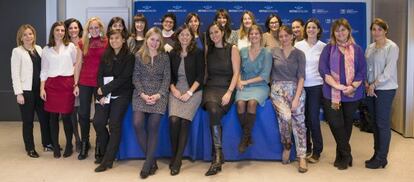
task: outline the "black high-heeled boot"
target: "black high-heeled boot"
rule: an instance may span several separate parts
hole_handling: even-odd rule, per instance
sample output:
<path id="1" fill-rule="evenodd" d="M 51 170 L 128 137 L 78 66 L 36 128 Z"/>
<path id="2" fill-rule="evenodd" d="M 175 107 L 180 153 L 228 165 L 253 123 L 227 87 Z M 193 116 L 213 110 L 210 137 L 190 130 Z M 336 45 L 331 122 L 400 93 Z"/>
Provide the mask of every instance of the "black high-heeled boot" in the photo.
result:
<path id="1" fill-rule="evenodd" d="M 86 141 L 82 141 L 81 150 L 78 156 L 78 160 L 83 160 L 87 158 L 88 154 L 88 149 L 89 151 L 88 144 L 90 142 Z"/>
<path id="2" fill-rule="evenodd" d="M 387 160 L 379 160 L 375 158 L 376 159 L 374 159 L 371 161 L 365 164 L 365 167 L 371 169 L 378 169 L 382 167 L 383 168 L 385 168 L 388 163 Z"/>
<path id="3" fill-rule="evenodd" d="M 213 140 L 213 147 L 214 149 L 212 162 L 210 167 L 206 173 L 205 172 L 205 176 L 208 176 L 215 175 L 220 172 L 221 172 L 222 168 L 222 164 L 224 163 L 224 157 L 222 149 L 222 127 L 218 125 L 215 125 L 211 127 L 211 136 Z"/>

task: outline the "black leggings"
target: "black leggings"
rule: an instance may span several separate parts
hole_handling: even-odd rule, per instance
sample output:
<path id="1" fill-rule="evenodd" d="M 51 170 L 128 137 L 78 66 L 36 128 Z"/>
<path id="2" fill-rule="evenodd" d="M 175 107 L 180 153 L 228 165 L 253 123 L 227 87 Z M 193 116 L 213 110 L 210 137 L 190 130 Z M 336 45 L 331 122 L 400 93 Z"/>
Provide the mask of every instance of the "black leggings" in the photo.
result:
<path id="1" fill-rule="evenodd" d="M 170 136 L 172 152 L 171 164 L 180 165 L 181 163 L 182 158 L 187 142 L 188 136 L 188 132 L 191 121 L 175 116 L 172 116 L 169 118 L 170 124 Z"/>
<path id="2" fill-rule="evenodd" d="M 159 129 L 160 125 L 160 120 L 162 116 L 161 114 L 153 113 L 147 113 L 140 111 L 134 111 L 134 125 L 137 138 L 138 142 L 146 156 L 146 160 L 143 167 L 143 170 L 148 171 L 154 163 L 155 161 L 155 153 L 158 142 Z M 147 120 L 144 118 L 148 118 L 147 122 L 144 122 Z"/>
<path id="3" fill-rule="evenodd" d="M 53 145 L 56 148 L 54 149 L 58 149 L 60 148 L 59 141 L 59 113 L 50 113 L 50 125 L 52 141 Z M 64 129 L 66 138 L 66 147 L 72 147 L 72 141 L 73 131 L 71 119 L 71 113 L 69 114 L 61 114 L 63 122 Z"/>

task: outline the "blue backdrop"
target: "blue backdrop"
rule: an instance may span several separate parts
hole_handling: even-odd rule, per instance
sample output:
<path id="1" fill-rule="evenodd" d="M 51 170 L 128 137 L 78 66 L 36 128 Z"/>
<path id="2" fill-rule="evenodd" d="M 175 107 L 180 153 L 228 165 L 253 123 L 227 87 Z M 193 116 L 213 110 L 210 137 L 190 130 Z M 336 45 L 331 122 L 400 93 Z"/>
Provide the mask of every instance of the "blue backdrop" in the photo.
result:
<path id="1" fill-rule="evenodd" d="M 240 25 L 242 11 L 249 10 L 254 13 L 257 23 L 264 28 L 264 24 L 268 15 L 272 13 L 276 13 L 282 18 L 283 24 L 290 25 L 292 20 L 299 17 L 305 21 L 311 17 L 315 17 L 319 19 L 323 27 L 323 31 L 322 41 L 327 42 L 329 38 L 329 33 L 331 24 L 335 19 L 342 18 L 347 18 L 353 29 L 353 35 L 357 43 L 365 49 L 366 47 L 366 3 L 362 2 L 282 2 L 248 1 L 178 1 L 157 1 L 135 0 L 134 5 L 134 13 L 143 13 L 148 19 L 150 26 L 160 26 L 162 16 L 168 12 L 173 12 L 177 17 L 177 25 L 183 25 L 186 15 L 191 12 L 199 14 L 201 21 L 201 30 L 205 31 L 206 27 L 212 22 L 215 15 L 216 10 L 223 8 L 228 10 L 230 14 L 233 29 L 238 29 Z"/>

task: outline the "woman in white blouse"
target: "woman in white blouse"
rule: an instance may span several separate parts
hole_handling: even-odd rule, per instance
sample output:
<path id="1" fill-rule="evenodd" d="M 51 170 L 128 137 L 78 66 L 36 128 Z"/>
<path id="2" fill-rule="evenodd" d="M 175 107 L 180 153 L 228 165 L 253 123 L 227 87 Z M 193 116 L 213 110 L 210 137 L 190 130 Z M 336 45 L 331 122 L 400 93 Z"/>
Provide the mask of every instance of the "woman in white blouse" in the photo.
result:
<path id="1" fill-rule="evenodd" d="M 319 115 L 320 117 L 320 107 L 322 100 L 322 90 L 323 80 L 318 71 L 319 59 L 321 53 L 326 44 L 320 41 L 321 36 L 323 31 L 321 26 L 319 20 L 315 18 L 310 18 L 306 23 L 304 27 L 304 39 L 296 43 L 295 47 L 299 49 L 305 53 L 306 61 L 306 78 L 304 84 L 306 94 L 305 107 L 305 123 L 307 130 L 306 134 L 307 136 L 307 153 L 308 155 L 312 154 L 308 160 L 310 163 L 314 163 L 318 162 L 323 148 L 323 142 L 321 133 Z"/>
<path id="2" fill-rule="evenodd" d="M 43 148 L 47 151 L 53 150 L 51 143 L 49 123 L 46 113 L 43 108 L 43 102 L 40 97 L 40 79 L 39 77 L 40 73 L 42 48 L 36 44 L 36 31 L 30 24 L 23 24 L 18 30 L 16 38 L 17 47 L 13 49 L 11 59 L 11 73 L 14 93 L 20 110 L 23 123 L 23 138 L 26 151 L 28 156 L 34 158 L 38 158 L 39 156 L 35 149 L 33 134 L 33 125 L 34 115 L 36 111 L 40 123 Z"/>
<path id="3" fill-rule="evenodd" d="M 69 42 L 64 23 L 61 20 L 53 24 L 50 31 L 48 44 L 44 49 L 42 55 L 42 60 L 40 77 L 41 81 L 40 90 L 40 96 L 45 102 L 44 107 L 45 111 L 50 112 L 50 126 L 52 137 L 52 141 L 54 148 L 54 157 L 59 159 L 61 155 L 59 143 L 59 115 L 62 115 L 65 133 L 67 142 L 63 157 L 69 157 L 73 153 L 72 138 L 73 130 L 71 122 L 71 113 L 73 112 L 75 95 L 77 96 L 79 91 L 77 84 L 79 72 L 79 66 L 80 54 L 74 44 Z"/>
<path id="4" fill-rule="evenodd" d="M 242 48 L 250 46 L 250 43 L 248 39 L 248 35 L 249 29 L 253 26 L 251 25 L 256 25 L 256 23 L 254 15 L 251 11 L 244 11 L 241 18 L 240 28 L 238 32 L 238 37 L 237 46 L 240 51 Z"/>
<path id="5" fill-rule="evenodd" d="M 391 137 L 390 117 L 391 113 L 392 103 L 398 87 L 397 74 L 397 63 L 399 52 L 399 47 L 392 41 L 387 38 L 388 28 L 389 30 L 388 24 L 383 20 L 378 18 L 373 21 L 370 27 L 372 38 L 374 39 L 374 43 L 370 44 L 367 49 L 365 54 L 367 62 L 367 82 L 365 83 L 367 96 L 366 101 L 371 118 L 371 122 L 373 122 L 374 146 L 374 154 L 371 159 L 365 161 L 366 168 L 376 169 L 381 167 L 384 168 L 388 163 L 387 158 Z"/>

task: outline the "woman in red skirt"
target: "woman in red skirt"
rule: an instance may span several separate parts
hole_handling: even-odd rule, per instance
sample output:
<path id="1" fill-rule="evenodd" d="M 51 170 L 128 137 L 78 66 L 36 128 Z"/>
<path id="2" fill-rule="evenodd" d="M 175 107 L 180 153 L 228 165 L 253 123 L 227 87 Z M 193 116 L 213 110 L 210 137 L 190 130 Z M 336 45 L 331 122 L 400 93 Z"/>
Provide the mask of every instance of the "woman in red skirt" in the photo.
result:
<path id="1" fill-rule="evenodd" d="M 75 95 L 78 95 L 77 81 L 78 73 L 74 78 L 74 74 L 80 72 L 75 70 L 78 66 L 80 56 L 74 44 L 69 42 L 66 29 L 63 22 L 59 21 L 52 25 L 49 36 L 49 41 L 42 54 L 42 60 L 40 78 L 41 76 L 41 84 L 40 93 L 41 97 L 44 101 L 44 107 L 45 111 L 50 112 L 50 124 L 52 140 L 54 147 L 54 157 L 59 159 L 61 155 L 59 143 L 59 115 L 61 115 L 63 119 L 65 133 L 67 142 L 63 157 L 70 157 L 73 151 L 72 138 L 73 130 L 71 122 L 71 114 L 74 108 L 74 101 Z"/>

